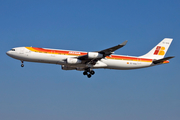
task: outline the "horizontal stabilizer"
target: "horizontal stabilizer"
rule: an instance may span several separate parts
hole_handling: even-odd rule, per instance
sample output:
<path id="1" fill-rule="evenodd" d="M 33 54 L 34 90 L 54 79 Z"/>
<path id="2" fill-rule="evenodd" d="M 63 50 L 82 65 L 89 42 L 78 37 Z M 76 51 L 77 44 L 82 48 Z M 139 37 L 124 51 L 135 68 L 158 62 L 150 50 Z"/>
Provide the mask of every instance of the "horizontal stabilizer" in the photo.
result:
<path id="1" fill-rule="evenodd" d="M 170 56 L 172 57 L 168 57 L 161 59 L 157 60 L 153 60 L 154 65 L 155 64 L 162 63 L 167 60 L 174 58 L 174 56 Z"/>

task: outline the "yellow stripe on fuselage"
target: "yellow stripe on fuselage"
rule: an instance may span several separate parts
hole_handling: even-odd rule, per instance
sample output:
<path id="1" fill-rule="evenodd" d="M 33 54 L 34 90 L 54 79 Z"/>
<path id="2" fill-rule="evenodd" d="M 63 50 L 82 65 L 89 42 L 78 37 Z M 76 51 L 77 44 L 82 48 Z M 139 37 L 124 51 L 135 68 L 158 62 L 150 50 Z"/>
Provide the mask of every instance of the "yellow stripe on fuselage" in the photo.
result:
<path id="1" fill-rule="evenodd" d="M 30 47 L 24 47 L 31 51 L 36 52 L 50 54 L 54 54 L 65 55 L 76 56 L 80 56 L 85 55 L 88 53 L 86 52 L 69 51 L 61 50 L 45 49 L 43 48 Z M 107 56 L 106 58 L 108 59 L 119 60 L 129 61 L 144 62 L 152 62 L 152 59 L 139 58 L 135 57 L 122 56 L 116 55 L 111 55 L 111 57 Z"/>

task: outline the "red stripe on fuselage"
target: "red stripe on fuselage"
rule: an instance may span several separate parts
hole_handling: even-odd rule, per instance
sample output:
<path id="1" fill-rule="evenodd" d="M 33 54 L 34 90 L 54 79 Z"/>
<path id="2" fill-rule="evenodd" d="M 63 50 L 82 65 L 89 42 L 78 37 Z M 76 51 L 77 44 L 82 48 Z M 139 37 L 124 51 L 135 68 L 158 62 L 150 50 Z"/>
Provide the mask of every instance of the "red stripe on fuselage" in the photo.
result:
<path id="1" fill-rule="evenodd" d="M 41 48 L 31 47 L 38 52 L 46 53 L 53 54 L 62 54 L 69 55 L 80 56 L 85 55 L 88 53 L 86 52 L 72 51 L 58 50 L 49 49 Z M 106 58 L 110 59 L 123 60 L 132 61 L 147 62 L 152 62 L 152 59 L 141 58 L 133 57 L 126 56 L 114 55 L 109 56 L 111 57 L 107 56 Z"/>

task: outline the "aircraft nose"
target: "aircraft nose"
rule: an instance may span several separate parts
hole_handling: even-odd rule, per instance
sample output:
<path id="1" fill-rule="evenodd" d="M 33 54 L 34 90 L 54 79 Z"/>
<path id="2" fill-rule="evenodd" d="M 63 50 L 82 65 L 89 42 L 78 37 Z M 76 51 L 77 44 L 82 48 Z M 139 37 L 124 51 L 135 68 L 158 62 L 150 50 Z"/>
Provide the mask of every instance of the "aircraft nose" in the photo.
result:
<path id="1" fill-rule="evenodd" d="M 7 51 L 6 53 L 9 57 L 10 55 L 10 51 Z"/>
<path id="2" fill-rule="evenodd" d="M 6 54 L 11 57 L 13 55 L 11 51 L 7 51 Z"/>

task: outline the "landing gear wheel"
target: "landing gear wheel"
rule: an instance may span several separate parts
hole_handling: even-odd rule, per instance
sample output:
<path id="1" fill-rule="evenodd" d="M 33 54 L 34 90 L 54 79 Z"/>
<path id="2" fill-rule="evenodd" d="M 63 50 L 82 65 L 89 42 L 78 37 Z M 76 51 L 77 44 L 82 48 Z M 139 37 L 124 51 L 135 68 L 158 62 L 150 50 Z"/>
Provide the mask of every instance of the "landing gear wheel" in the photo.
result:
<path id="1" fill-rule="evenodd" d="M 21 67 L 24 67 L 24 64 L 21 64 Z"/>
<path id="2" fill-rule="evenodd" d="M 85 71 L 84 70 L 83 75 L 87 75 L 87 72 Z"/>
<path id="3" fill-rule="evenodd" d="M 87 75 L 88 78 L 92 78 L 90 77 L 95 74 L 95 71 L 93 70 L 89 67 L 90 68 L 85 69 L 83 73 L 83 75 Z"/>
<path id="4" fill-rule="evenodd" d="M 91 74 L 88 74 L 87 77 L 90 78 L 91 76 Z"/>
<path id="5" fill-rule="evenodd" d="M 24 61 L 21 61 L 22 65 L 21 63 L 21 67 L 24 67 L 24 63 L 23 65 Z"/>
<path id="6" fill-rule="evenodd" d="M 96 73 L 92 70 L 91 72 L 90 70 L 90 74 L 93 75 Z"/>

